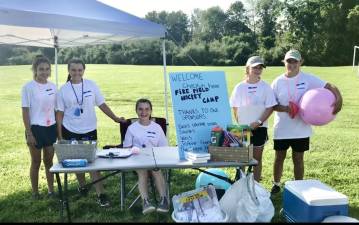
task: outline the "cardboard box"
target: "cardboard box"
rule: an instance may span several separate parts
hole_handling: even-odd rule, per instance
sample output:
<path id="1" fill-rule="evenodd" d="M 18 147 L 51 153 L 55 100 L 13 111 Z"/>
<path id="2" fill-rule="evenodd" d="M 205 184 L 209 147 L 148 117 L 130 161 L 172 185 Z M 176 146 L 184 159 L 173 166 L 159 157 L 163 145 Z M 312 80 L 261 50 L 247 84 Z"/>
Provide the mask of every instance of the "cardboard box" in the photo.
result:
<path id="1" fill-rule="evenodd" d="M 298 180 L 294 181 L 286 181 L 283 194 L 283 215 L 288 222 L 320 222 L 329 216 L 339 215 L 348 216 L 348 198 L 344 195 L 317 180 Z"/>

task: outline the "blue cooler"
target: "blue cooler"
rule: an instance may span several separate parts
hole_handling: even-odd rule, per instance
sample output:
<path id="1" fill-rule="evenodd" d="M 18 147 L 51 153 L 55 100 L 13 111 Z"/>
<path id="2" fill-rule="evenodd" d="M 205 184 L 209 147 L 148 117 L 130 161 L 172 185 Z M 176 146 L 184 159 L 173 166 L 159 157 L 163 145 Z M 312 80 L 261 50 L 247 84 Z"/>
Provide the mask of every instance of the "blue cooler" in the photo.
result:
<path id="1" fill-rule="evenodd" d="M 320 222 L 329 216 L 339 215 L 348 216 L 348 197 L 336 191 L 335 190 L 317 180 L 297 180 L 295 181 L 286 181 L 283 194 L 283 215 L 288 222 Z"/>

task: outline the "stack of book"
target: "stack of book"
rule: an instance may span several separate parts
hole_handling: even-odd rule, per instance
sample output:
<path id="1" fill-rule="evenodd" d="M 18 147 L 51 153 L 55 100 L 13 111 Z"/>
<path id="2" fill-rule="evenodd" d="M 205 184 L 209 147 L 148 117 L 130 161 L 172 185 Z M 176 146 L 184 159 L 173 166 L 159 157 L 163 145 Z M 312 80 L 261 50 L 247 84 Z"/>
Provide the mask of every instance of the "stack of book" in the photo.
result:
<path id="1" fill-rule="evenodd" d="M 206 163 L 210 158 L 210 153 L 204 152 L 185 152 L 185 156 L 187 160 L 191 161 L 193 163 Z"/>

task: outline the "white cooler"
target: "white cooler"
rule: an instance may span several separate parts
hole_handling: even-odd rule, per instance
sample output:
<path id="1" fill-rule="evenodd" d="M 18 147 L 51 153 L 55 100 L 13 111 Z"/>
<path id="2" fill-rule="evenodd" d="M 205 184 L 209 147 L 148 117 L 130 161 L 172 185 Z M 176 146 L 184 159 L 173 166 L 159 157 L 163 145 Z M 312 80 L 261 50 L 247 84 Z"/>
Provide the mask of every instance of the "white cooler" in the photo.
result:
<path id="1" fill-rule="evenodd" d="M 286 181 L 283 194 L 283 215 L 288 222 L 321 222 L 327 217 L 337 215 L 348 216 L 348 198 L 344 195 L 317 180 L 298 180 L 294 181 Z"/>

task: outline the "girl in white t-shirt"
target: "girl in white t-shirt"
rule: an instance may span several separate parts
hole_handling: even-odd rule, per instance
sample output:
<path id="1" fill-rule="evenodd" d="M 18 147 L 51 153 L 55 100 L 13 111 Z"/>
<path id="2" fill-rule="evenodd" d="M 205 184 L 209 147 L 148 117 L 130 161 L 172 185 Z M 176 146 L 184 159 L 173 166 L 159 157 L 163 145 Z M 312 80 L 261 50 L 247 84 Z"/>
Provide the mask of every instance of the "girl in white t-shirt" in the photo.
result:
<path id="1" fill-rule="evenodd" d="M 252 130 L 251 144 L 253 144 L 253 157 L 258 161 L 258 165 L 254 167 L 254 179 L 259 182 L 261 178 L 262 162 L 262 155 L 265 144 L 268 138 L 267 131 L 268 124 L 267 120 L 273 111 L 272 107 L 277 104 L 271 87 L 266 83 L 260 79 L 263 69 L 265 65 L 262 59 L 258 56 L 253 56 L 248 59 L 246 65 L 246 75 L 245 80 L 236 85 L 230 97 L 230 104 L 233 110 L 234 115 L 237 122 L 242 125 L 245 124 L 250 126 Z"/>
<path id="2" fill-rule="evenodd" d="M 152 111 L 152 106 L 151 102 L 147 99 L 139 99 L 136 103 L 136 112 L 138 116 L 139 120 L 135 122 L 129 126 L 125 135 L 125 139 L 122 147 L 130 147 L 147 148 L 164 146 L 168 146 L 167 139 L 160 125 L 150 120 Z M 166 195 L 166 188 L 164 178 L 160 170 L 136 170 L 139 179 L 138 186 L 143 202 L 143 214 L 146 214 L 155 211 L 156 209 L 149 199 L 148 192 L 148 176 L 150 172 L 155 180 L 156 187 L 161 197 L 159 204 L 156 211 L 165 213 L 169 211 L 169 203 L 168 199 Z"/>
<path id="3" fill-rule="evenodd" d="M 85 70 L 85 63 L 80 59 L 71 59 L 68 63 L 68 70 L 69 74 L 67 82 L 59 89 L 57 101 L 57 110 L 56 114 L 58 137 L 59 141 L 63 139 L 68 140 L 74 139 L 77 140 L 97 140 L 97 120 L 95 110 L 96 105 L 109 117 L 114 121 L 118 123 L 125 120 L 123 117 L 120 118 L 116 116 L 105 102 L 104 98 L 95 82 L 83 78 Z M 109 206 L 109 202 L 106 195 L 101 181 L 94 184 L 98 197 L 98 204 L 103 207 Z M 86 182 L 84 173 L 75 173 L 79 182 L 79 192 L 84 194 L 89 190 L 83 186 L 87 183 Z M 97 171 L 93 172 L 89 172 L 93 180 L 97 180 L 101 177 L 100 172 Z"/>
<path id="4" fill-rule="evenodd" d="M 22 113 L 25 130 L 26 141 L 30 152 L 31 158 L 30 177 L 32 188 L 32 195 L 34 199 L 39 199 L 38 184 L 39 169 L 41 162 L 41 149 L 43 149 L 43 162 L 44 162 L 48 188 L 48 195 L 53 196 L 54 187 L 53 186 L 54 179 L 53 175 L 49 170 L 53 164 L 53 160 L 54 152 L 53 143 L 55 143 L 57 137 L 56 130 L 55 113 L 56 91 L 56 85 L 47 80 L 51 73 L 51 63 L 45 56 L 37 56 L 32 63 L 33 80 L 25 84 L 22 89 Z"/>
<path id="5" fill-rule="evenodd" d="M 280 182 L 283 170 L 283 164 L 286 157 L 287 150 L 291 147 L 292 149 L 292 157 L 294 168 L 294 176 L 295 180 L 302 180 L 304 176 L 304 152 L 309 150 L 310 138 L 312 134 L 312 130 L 311 126 L 303 121 L 300 116 L 297 115 L 297 106 L 303 94 L 309 90 L 317 88 L 325 88 L 329 90 L 335 95 L 336 99 L 334 106 L 333 114 L 337 113 L 341 110 L 342 104 L 342 97 L 339 91 L 335 86 L 320 79 L 312 75 L 301 72 L 300 67 L 303 62 L 301 55 L 298 50 L 291 50 L 287 52 L 283 61 L 286 69 L 285 73 L 277 77 L 272 83 L 272 85 L 278 105 L 274 107 L 275 112 L 274 123 L 274 142 L 275 158 L 273 176 L 274 177 L 273 186 L 271 192 L 273 194 L 280 192 Z"/>

